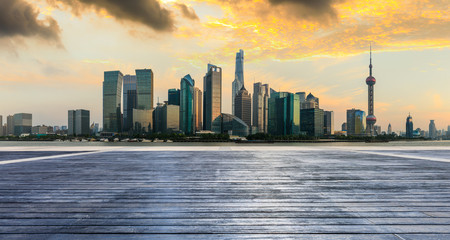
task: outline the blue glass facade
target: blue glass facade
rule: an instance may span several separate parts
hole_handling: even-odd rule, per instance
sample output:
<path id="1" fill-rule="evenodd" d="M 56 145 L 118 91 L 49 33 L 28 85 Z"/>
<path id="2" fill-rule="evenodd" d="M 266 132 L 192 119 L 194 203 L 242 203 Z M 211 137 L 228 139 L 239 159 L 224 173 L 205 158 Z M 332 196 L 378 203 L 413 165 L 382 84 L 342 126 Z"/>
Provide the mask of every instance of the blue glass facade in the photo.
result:
<path id="1" fill-rule="evenodd" d="M 194 112 L 194 90 L 195 82 L 189 74 L 181 79 L 180 84 L 180 114 L 179 118 L 180 130 L 186 134 L 191 135 L 195 133 Z"/>
<path id="2" fill-rule="evenodd" d="M 300 134 L 300 99 L 299 95 L 287 92 L 277 92 L 272 90 L 271 95 L 269 99 L 269 115 L 268 130 L 270 134 L 275 135 L 296 135 Z"/>
<path id="3" fill-rule="evenodd" d="M 141 110 L 152 110 L 153 108 L 153 98 L 154 82 L 153 73 L 151 69 L 140 69 L 136 70 L 137 93 L 138 96 L 137 101 L 137 108 Z"/>
<path id="4" fill-rule="evenodd" d="M 103 91 L 103 132 L 113 132 L 117 133 L 122 131 L 121 101 L 122 102 L 121 96 L 122 92 L 123 74 L 119 71 L 110 71 L 104 72 Z"/>
<path id="5" fill-rule="evenodd" d="M 168 104 L 171 105 L 180 105 L 180 89 L 169 89 L 168 92 Z"/>

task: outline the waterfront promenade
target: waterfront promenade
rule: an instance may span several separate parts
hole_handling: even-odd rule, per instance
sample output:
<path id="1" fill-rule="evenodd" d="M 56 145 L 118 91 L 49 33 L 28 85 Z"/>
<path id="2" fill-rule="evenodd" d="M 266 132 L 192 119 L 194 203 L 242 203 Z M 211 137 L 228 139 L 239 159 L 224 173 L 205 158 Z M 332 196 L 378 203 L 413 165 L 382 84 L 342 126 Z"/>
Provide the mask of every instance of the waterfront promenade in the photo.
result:
<path id="1" fill-rule="evenodd" d="M 255 146 L 177 147 L 164 146 L 142 147 L 44 147 L 0 147 L 0 239 L 352 239 L 359 240 L 378 239 L 401 240 L 450 239 L 450 147 L 384 147 L 272 146 Z"/>

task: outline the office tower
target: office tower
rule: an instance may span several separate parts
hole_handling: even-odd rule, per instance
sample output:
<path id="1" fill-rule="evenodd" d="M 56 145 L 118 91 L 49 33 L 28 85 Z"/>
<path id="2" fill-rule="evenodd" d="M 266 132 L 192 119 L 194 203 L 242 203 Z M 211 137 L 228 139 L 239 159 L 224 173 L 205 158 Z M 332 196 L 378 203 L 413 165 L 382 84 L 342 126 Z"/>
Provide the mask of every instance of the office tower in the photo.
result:
<path id="1" fill-rule="evenodd" d="M 194 108 L 193 112 L 194 116 L 194 120 L 195 132 L 203 130 L 202 129 L 202 101 L 203 97 L 202 96 L 202 92 L 199 88 L 195 87 L 194 90 Z"/>
<path id="2" fill-rule="evenodd" d="M 133 109 L 132 115 L 133 117 L 133 132 L 136 133 L 142 134 L 143 133 L 147 133 L 151 132 L 152 128 L 153 118 L 152 119 L 153 110 L 149 109 Z"/>
<path id="3" fill-rule="evenodd" d="M 306 93 L 304 92 L 298 92 L 295 94 L 299 95 L 300 102 L 301 106 L 302 106 L 302 105 L 306 100 Z"/>
<path id="4" fill-rule="evenodd" d="M 14 117 L 12 115 L 8 115 L 7 118 L 7 130 L 6 135 L 14 135 Z"/>
<path id="5" fill-rule="evenodd" d="M 137 80 L 135 75 L 125 75 L 123 78 L 123 120 L 124 124 L 123 129 L 124 132 L 130 131 L 133 127 L 133 111 L 137 106 Z"/>
<path id="6" fill-rule="evenodd" d="M 357 109 L 350 109 L 352 110 L 347 110 L 347 135 L 350 136 L 363 136 L 365 135 L 366 121 L 366 115 L 364 111 Z"/>
<path id="7" fill-rule="evenodd" d="M 180 130 L 187 135 L 191 135 L 195 133 L 194 112 L 194 90 L 195 82 L 189 74 L 181 78 L 180 85 L 180 92 L 179 111 L 180 109 L 179 118 Z"/>
<path id="8" fill-rule="evenodd" d="M 251 124 L 251 96 L 245 88 L 243 85 L 240 91 L 239 91 L 235 97 L 235 116 L 239 118 L 245 122 L 249 128 L 250 130 Z"/>
<path id="9" fill-rule="evenodd" d="M 0 136 L 4 136 L 5 135 L 3 131 L 3 118 L 1 114 L 0 117 Z"/>
<path id="10" fill-rule="evenodd" d="M 413 120 L 410 114 L 409 115 L 406 120 L 406 138 L 413 138 Z"/>
<path id="11" fill-rule="evenodd" d="M 137 86 L 137 108 L 141 110 L 153 110 L 153 101 L 154 93 L 153 95 L 154 87 L 154 80 L 153 73 L 151 69 L 139 69 L 135 70 L 136 74 Z"/>
<path id="12" fill-rule="evenodd" d="M 341 126 L 341 130 L 343 131 L 347 131 L 348 127 L 347 129 L 347 124 L 345 121 Z"/>
<path id="13" fill-rule="evenodd" d="M 19 136 L 22 134 L 31 134 L 32 130 L 32 114 L 26 113 L 17 113 L 19 114 L 14 114 L 13 118 L 14 120 L 14 134 L 15 136 Z"/>
<path id="14" fill-rule="evenodd" d="M 317 98 L 311 93 L 309 93 L 305 100 L 302 102 L 301 100 L 301 109 L 319 108 L 319 98 Z M 302 92 L 297 95 L 300 95 L 298 96 L 302 98 L 304 97 L 304 93 Z"/>
<path id="15" fill-rule="evenodd" d="M 324 135 L 324 112 L 322 109 L 316 108 L 311 108 L 307 109 L 301 109 L 300 128 L 301 131 L 305 133 L 309 136 L 312 136 L 319 137 Z"/>
<path id="16" fill-rule="evenodd" d="M 213 121 L 212 126 L 212 131 L 216 133 L 225 134 L 236 136 L 245 137 L 249 135 L 249 127 L 244 121 L 237 117 L 230 114 L 222 113 Z"/>
<path id="17" fill-rule="evenodd" d="M 171 105 L 180 105 L 180 89 L 169 89 L 168 92 L 168 104 Z"/>
<path id="18" fill-rule="evenodd" d="M 392 133 L 392 127 L 390 123 L 389 122 L 388 129 L 388 135 L 391 135 Z"/>
<path id="19" fill-rule="evenodd" d="M 381 126 L 377 125 L 374 125 L 374 134 L 376 135 L 380 135 L 381 133 Z"/>
<path id="20" fill-rule="evenodd" d="M 242 88 L 244 85 L 244 71 L 243 73 L 244 65 L 244 51 L 241 49 L 240 51 L 236 53 L 236 58 L 235 75 L 235 79 L 232 84 L 232 112 L 234 116 L 235 114 L 235 98 L 238 93 Z"/>
<path id="21" fill-rule="evenodd" d="M 7 124 L 3 124 L 5 125 L 1 126 L 3 132 L 3 136 L 7 136 Z"/>
<path id="22" fill-rule="evenodd" d="M 180 109 L 179 111 L 180 106 L 176 105 L 168 105 L 167 100 L 164 104 L 158 103 L 158 104 L 154 111 L 153 118 L 154 125 L 153 130 L 156 133 L 164 133 L 168 134 L 173 133 L 178 133 L 179 131 Z"/>
<path id="23" fill-rule="evenodd" d="M 430 120 L 429 127 L 429 138 L 432 139 L 436 139 L 437 137 L 437 133 L 435 124 L 434 120 Z"/>
<path id="24" fill-rule="evenodd" d="M 324 111 L 323 116 L 324 114 L 324 121 L 323 119 L 324 126 L 323 124 L 324 130 L 324 134 L 329 136 L 334 134 L 334 112 L 332 111 Z M 302 114 L 301 117 L 302 119 Z"/>
<path id="25" fill-rule="evenodd" d="M 122 99 L 121 99 L 123 79 L 123 74 L 119 71 L 108 71 L 104 73 L 103 90 L 103 131 L 106 132 L 119 133 L 122 129 L 122 120 L 121 105 Z"/>
<path id="26" fill-rule="evenodd" d="M 253 100 L 253 127 L 256 127 L 256 133 L 268 133 L 268 103 L 270 95 L 269 90 L 269 85 L 260 82 L 254 83 Z"/>
<path id="27" fill-rule="evenodd" d="M 375 125 L 377 119 L 376 118 L 374 114 L 374 86 L 376 82 L 376 80 L 372 75 L 372 61 L 371 46 L 370 48 L 370 66 L 369 64 L 370 74 L 368 78 L 367 76 L 366 83 L 368 86 L 368 114 L 369 114 L 366 119 L 367 127 L 367 135 L 370 136 L 374 136 L 374 123 Z"/>
<path id="28" fill-rule="evenodd" d="M 77 110 L 69 110 L 68 113 L 68 135 L 90 135 L 90 111 L 88 110 L 79 109 Z"/>
<path id="29" fill-rule="evenodd" d="M 268 130 L 269 133 L 273 135 L 296 135 L 300 134 L 300 100 L 299 95 L 287 92 L 280 92 L 272 91 L 269 100 Z"/>
<path id="30" fill-rule="evenodd" d="M 211 130 L 212 126 L 212 121 L 220 115 L 222 110 L 222 104 L 221 100 L 222 94 L 222 70 L 221 68 L 211 64 L 208 64 L 208 71 L 204 78 L 204 82 L 203 87 L 204 87 L 203 98 L 203 130 Z"/>

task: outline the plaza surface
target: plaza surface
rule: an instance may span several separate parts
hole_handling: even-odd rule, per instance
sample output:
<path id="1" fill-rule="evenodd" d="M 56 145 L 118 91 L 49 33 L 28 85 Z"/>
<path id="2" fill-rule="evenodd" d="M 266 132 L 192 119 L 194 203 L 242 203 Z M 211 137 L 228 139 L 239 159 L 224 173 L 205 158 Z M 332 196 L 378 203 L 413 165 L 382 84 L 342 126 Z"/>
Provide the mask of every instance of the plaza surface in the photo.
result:
<path id="1" fill-rule="evenodd" d="M 232 146 L 200 147 L 161 146 L 137 147 L 44 147 L 0 147 L 0 239 L 359 239 L 396 239 L 450 239 L 450 147 L 335 147 L 319 146 Z"/>

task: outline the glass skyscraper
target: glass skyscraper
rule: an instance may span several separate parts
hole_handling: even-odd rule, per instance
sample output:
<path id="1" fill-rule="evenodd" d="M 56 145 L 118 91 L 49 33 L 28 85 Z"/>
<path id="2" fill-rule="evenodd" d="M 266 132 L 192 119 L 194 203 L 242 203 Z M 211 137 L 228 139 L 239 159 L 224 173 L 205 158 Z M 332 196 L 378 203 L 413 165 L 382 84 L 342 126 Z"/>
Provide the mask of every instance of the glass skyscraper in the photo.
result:
<path id="1" fill-rule="evenodd" d="M 350 136 L 363 136 L 365 135 L 366 123 L 366 114 L 364 111 L 357 109 L 349 109 L 351 110 L 347 110 L 347 135 Z"/>
<path id="2" fill-rule="evenodd" d="M 238 93 L 235 98 L 235 113 L 234 115 L 242 120 L 248 125 L 249 129 L 251 128 L 251 96 L 245 88 L 244 85 L 241 90 Z"/>
<path id="3" fill-rule="evenodd" d="M 137 108 L 141 110 L 153 110 L 153 98 L 154 84 L 154 80 L 153 73 L 151 69 L 137 69 L 136 71 L 137 93 L 138 97 L 137 98 Z"/>
<path id="4" fill-rule="evenodd" d="M 195 130 L 196 132 L 202 130 L 202 98 L 202 92 L 199 88 L 195 87 L 194 90 L 194 111 L 193 109 L 194 115 L 194 120 Z"/>
<path id="5" fill-rule="evenodd" d="M 244 52 L 241 48 L 236 54 L 235 76 L 235 79 L 232 84 L 232 112 L 234 116 L 235 114 L 235 98 L 238 93 L 244 85 Z"/>
<path id="6" fill-rule="evenodd" d="M 19 114 L 14 114 L 14 118 L 13 116 L 14 122 L 14 134 L 15 136 L 19 136 L 22 134 L 31 134 L 32 132 L 32 114 L 26 113 L 17 113 Z"/>
<path id="7" fill-rule="evenodd" d="M 329 136 L 334 134 L 334 112 L 332 111 L 324 111 L 323 113 L 324 117 L 323 124 L 324 130 L 324 134 Z"/>
<path id="8" fill-rule="evenodd" d="M 256 128 L 256 132 L 263 133 L 268 133 L 268 103 L 270 95 L 269 90 L 269 85 L 259 82 L 254 84 L 253 97 L 253 118 L 252 122 L 254 127 Z"/>
<path id="9" fill-rule="evenodd" d="M 269 99 L 269 113 L 268 132 L 273 135 L 296 135 L 300 134 L 300 100 L 299 95 L 287 92 L 277 92 L 271 89 L 271 95 Z"/>
<path id="10" fill-rule="evenodd" d="M 212 130 L 212 121 L 220 115 L 222 111 L 222 104 L 221 100 L 222 96 L 222 70 L 221 68 L 211 64 L 208 64 L 208 71 L 204 78 L 204 82 L 203 87 L 204 87 L 203 100 L 204 98 L 203 105 L 203 130 Z"/>
<path id="11" fill-rule="evenodd" d="M 169 89 L 168 92 L 168 104 L 171 105 L 180 105 L 180 89 Z"/>
<path id="12" fill-rule="evenodd" d="M 324 112 L 322 109 L 316 108 L 311 108 L 307 109 L 302 109 L 301 112 L 301 131 L 306 133 L 308 136 L 312 136 L 319 137 L 324 135 Z"/>
<path id="13" fill-rule="evenodd" d="M 413 130 L 414 132 L 413 125 L 413 120 L 411 116 L 409 115 L 406 120 L 406 137 L 409 138 L 413 138 Z"/>
<path id="14" fill-rule="evenodd" d="M 123 74 L 119 71 L 108 71 L 104 73 L 103 90 L 103 131 L 116 133 L 121 132 L 122 128 L 121 107 L 121 99 L 123 79 Z"/>
<path id="15" fill-rule="evenodd" d="M 68 135 L 90 135 L 90 111 L 88 110 L 79 109 L 77 110 L 69 110 L 68 113 Z"/>
<path id="16" fill-rule="evenodd" d="M 123 130 L 126 131 L 133 129 L 133 111 L 137 106 L 137 87 L 136 76 L 134 75 L 125 75 L 123 79 L 123 115 L 124 123 Z"/>
<path id="17" fill-rule="evenodd" d="M 194 112 L 194 90 L 195 82 L 189 74 L 181 78 L 180 85 L 180 109 L 179 107 L 180 112 L 179 118 L 180 130 L 187 135 L 191 135 L 195 133 Z"/>

